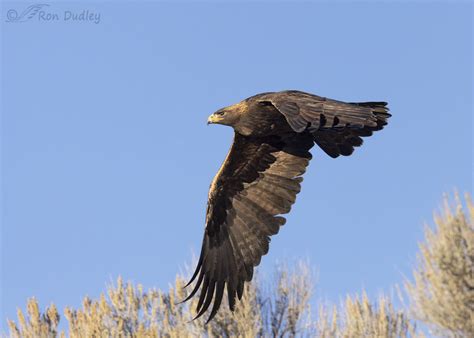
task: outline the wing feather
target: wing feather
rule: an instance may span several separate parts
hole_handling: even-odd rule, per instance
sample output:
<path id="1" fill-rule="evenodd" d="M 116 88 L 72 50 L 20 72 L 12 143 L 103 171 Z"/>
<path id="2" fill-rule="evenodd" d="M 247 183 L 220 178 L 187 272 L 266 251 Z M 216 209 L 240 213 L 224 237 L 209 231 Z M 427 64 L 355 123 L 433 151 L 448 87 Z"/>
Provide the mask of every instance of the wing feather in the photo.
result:
<path id="1" fill-rule="evenodd" d="M 198 278 L 191 294 L 185 299 L 191 299 L 200 288 L 196 319 L 201 316 L 212 306 L 208 321 L 214 317 L 219 310 L 226 290 L 229 308 L 234 311 L 236 298 L 241 299 L 244 291 L 244 284 L 252 279 L 254 267 L 260 263 L 261 259 L 269 250 L 270 236 L 278 233 L 280 227 L 285 224 L 285 218 L 279 215 L 289 212 L 301 188 L 302 176 L 311 157 L 309 150 L 314 143 L 310 133 L 299 134 L 292 132 L 286 135 L 276 137 L 258 138 L 246 137 L 236 133 L 229 155 L 211 185 L 208 204 L 205 234 L 198 264 L 190 283 Z"/>
<path id="2" fill-rule="evenodd" d="M 330 157 L 347 156 L 352 154 L 355 147 L 362 145 L 362 137 L 371 136 L 374 131 L 382 130 L 390 116 L 386 102 L 372 102 L 350 103 L 334 100 L 298 91 L 283 91 L 281 92 L 269 93 L 259 96 L 258 100 L 271 103 L 280 113 L 284 115 L 288 123 L 293 130 L 300 133 L 308 129 L 314 136 L 314 140 Z"/>

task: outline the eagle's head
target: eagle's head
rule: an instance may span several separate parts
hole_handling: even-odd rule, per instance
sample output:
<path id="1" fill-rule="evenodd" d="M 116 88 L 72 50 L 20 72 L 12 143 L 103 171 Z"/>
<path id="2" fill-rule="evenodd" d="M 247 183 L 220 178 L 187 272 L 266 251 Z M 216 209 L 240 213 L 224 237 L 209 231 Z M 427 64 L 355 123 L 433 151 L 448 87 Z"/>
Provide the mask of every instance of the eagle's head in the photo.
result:
<path id="1" fill-rule="evenodd" d="M 209 124 L 220 124 L 235 127 L 241 118 L 243 114 L 245 114 L 248 110 L 248 104 L 244 101 L 243 101 L 236 104 L 220 109 L 214 113 L 209 116 L 207 122 Z"/>

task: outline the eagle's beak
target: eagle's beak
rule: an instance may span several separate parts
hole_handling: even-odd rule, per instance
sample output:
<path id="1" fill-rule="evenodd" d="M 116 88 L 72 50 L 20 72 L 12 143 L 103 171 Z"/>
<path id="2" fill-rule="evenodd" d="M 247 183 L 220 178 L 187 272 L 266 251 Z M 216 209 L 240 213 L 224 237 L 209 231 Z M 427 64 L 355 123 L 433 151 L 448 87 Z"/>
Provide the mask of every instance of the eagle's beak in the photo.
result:
<path id="1" fill-rule="evenodd" d="M 207 125 L 214 123 L 215 119 L 214 114 L 213 114 L 209 116 L 207 120 Z"/>
<path id="2" fill-rule="evenodd" d="M 211 114 L 208 118 L 207 122 L 208 126 L 210 124 L 218 123 L 222 120 L 222 116 L 215 113 Z"/>

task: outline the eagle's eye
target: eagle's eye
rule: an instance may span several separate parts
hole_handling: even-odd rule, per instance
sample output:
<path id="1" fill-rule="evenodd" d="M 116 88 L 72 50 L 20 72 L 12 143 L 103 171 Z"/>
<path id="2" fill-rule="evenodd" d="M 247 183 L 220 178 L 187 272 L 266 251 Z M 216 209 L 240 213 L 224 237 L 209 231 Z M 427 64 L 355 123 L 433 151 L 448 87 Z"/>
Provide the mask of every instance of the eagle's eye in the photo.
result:
<path id="1" fill-rule="evenodd" d="M 215 115 L 222 116 L 225 114 L 225 111 L 219 111 L 215 113 Z"/>
<path id="2" fill-rule="evenodd" d="M 262 106 L 272 106 L 273 104 L 269 101 L 259 101 L 259 105 Z"/>

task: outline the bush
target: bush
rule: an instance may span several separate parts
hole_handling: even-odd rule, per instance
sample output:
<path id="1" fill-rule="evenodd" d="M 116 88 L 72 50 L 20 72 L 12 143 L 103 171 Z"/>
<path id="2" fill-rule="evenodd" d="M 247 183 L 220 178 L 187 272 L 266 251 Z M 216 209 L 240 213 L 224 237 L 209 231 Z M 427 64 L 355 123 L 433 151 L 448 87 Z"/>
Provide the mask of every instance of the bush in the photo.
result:
<path id="1" fill-rule="evenodd" d="M 331 318 L 327 317 L 325 309 L 321 309 L 320 320 L 312 321 L 309 303 L 313 284 L 307 264 L 301 263 L 292 272 L 284 266 L 277 268 L 273 285 L 255 282 L 247 285 L 244 295 L 233 314 L 225 305 L 214 319 L 206 326 L 204 317 L 193 321 L 191 308 L 195 307 L 197 300 L 182 304 L 177 303 L 186 296 L 183 290 L 185 279 L 180 276 L 176 277 L 175 285 L 167 293 L 152 289 L 144 292 L 142 286 L 124 282 L 119 278 L 116 286 L 108 286 L 107 295 L 103 294 L 98 300 L 84 299 L 82 308 L 77 310 L 69 308 L 65 309 L 65 316 L 69 324 L 68 337 L 194 337 L 198 336 L 241 337 L 280 337 L 315 336 L 318 332 L 321 337 L 353 337 L 363 333 L 367 337 L 388 337 L 407 336 L 411 325 L 403 313 L 394 311 L 389 301 L 382 299 L 378 307 L 370 305 L 365 294 L 361 300 L 349 298 L 339 312 L 335 309 L 331 310 Z M 41 316 L 37 301 L 33 298 L 28 301 L 26 315 L 18 311 L 19 325 L 9 320 L 10 337 L 58 337 L 59 315 L 53 303 Z"/>
<path id="2" fill-rule="evenodd" d="M 211 323 L 205 325 L 205 317 L 192 321 L 197 298 L 183 304 L 178 302 L 186 297 L 184 276 L 177 276 L 175 283 L 167 292 L 153 289 L 144 291 L 142 286 L 123 282 L 121 278 L 96 300 L 85 298 L 81 309 L 66 308 L 64 313 L 69 325 L 67 335 L 71 337 L 227 337 L 293 337 L 297 336 L 320 337 L 406 337 L 423 335 L 415 328 L 414 321 L 418 320 L 432 328 L 434 332 L 443 336 L 460 337 L 474 337 L 474 231 L 473 226 L 474 210 L 472 202 L 467 198 L 468 217 L 463 211 L 461 201 L 457 197 L 454 212 L 446 200 L 443 215 L 435 217 L 436 228 L 425 228 L 425 242 L 421 244 L 417 267 L 413 268 L 414 282 L 407 281 L 405 286 L 411 301 L 409 311 L 395 309 L 390 299 L 382 296 L 372 304 L 365 293 L 347 298 L 341 306 L 321 306 L 316 316 L 311 312 L 310 301 L 315 283 L 307 263 L 301 262 L 291 269 L 284 265 L 277 266 L 275 276 L 270 282 L 260 281 L 257 274 L 252 283 L 246 285 L 243 297 L 232 314 L 225 303 Z M 66 336 L 65 332 L 58 332 L 59 314 L 54 303 L 41 314 L 37 301 L 33 298 L 28 300 L 26 314 L 18 310 L 18 323 L 9 320 L 10 337 L 49 337 Z"/>
<path id="3" fill-rule="evenodd" d="M 449 201 L 445 197 L 443 210 L 440 215 L 435 215 L 435 229 L 425 227 L 425 241 L 419 245 L 418 263 L 413 272 L 413 281 L 404 283 L 410 297 L 412 313 L 415 318 L 427 324 L 435 334 L 450 337 L 474 337 L 474 208 L 470 198 L 466 197 L 468 215 L 464 213 L 461 201 L 456 194 L 456 205 L 453 207 L 449 205 Z"/>

